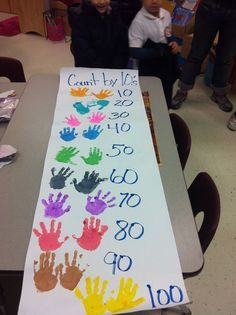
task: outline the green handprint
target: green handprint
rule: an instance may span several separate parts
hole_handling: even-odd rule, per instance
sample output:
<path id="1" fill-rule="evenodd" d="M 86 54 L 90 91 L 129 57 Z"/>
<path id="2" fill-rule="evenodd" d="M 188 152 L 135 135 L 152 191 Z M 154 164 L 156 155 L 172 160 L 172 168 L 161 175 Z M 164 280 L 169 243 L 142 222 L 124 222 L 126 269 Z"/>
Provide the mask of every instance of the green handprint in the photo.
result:
<path id="1" fill-rule="evenodd" d="M 86 159 L 84 156 L 81 156 L 81 157 L 86 164 L 93 165 L 99 164 L 99 163 L 102 159 L 102 153 L 99 148 L 94 147 L 93 149 L 91 148 L 90 147 L 89 155 Z"/>
<path id="2" fill-rule="evenodd" d="M 71 160 L 72 157 L 76 156 L 79 152 L 76 147 L 65 147 L 63 146 L 62 148 L 57 154 L 55 158 L 58 162 L 74 164 L 75 165 Z"/>

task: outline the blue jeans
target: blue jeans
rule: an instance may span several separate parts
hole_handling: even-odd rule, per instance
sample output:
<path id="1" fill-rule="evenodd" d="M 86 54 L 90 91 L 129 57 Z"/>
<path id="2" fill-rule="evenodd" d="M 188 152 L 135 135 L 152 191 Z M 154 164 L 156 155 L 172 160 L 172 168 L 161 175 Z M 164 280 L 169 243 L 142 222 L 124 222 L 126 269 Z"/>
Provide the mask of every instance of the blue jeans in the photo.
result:
<path id="1" fill-rule="evenodd" d="M 196 16 L 194 34 L 191 50 L 186 62 L 183 67 L 183 71 L 181 79 L 179 83 L 180 88 L 184 90 L 188 90 L 192 88 L 195 81 L 196 75 L 200 73 L 200 68 L 203 61 L 208 54 L 210 50 L 217 33 L 219 31 L 219 39 L 216 50 L 216 57 L 212 80 L 213 90 L 219 94 L 223 94 L 227 93 L 228 81 L 230 75 L 233 57 L 236 53 L 236 8 L 230 9 L 221 6 L 220 2 L 209 0 L 202 0 L 197 12 Z"/>

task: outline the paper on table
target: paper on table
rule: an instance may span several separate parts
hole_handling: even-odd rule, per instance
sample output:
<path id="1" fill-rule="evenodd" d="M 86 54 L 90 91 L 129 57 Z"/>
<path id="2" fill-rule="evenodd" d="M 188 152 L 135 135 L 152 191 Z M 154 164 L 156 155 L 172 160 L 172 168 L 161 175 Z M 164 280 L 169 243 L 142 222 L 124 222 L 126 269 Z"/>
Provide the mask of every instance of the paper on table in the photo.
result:
<path id="1" fill-rule="evenodd" d="M 46 156 L 40 191 L 33 224 L 33 228 L 26 259 L 22 294 L 19 310 L 20 315 L 36 314 L 58 315 L 67 313 L 93 315 L 134 312 L 140 310 L 168 307 L 188 302 L 165 198 L 139 84 L 137 70 L 111 70 L 76 68 L 65 68 L 61 70 L 59 90 L 52 128 Z"/>

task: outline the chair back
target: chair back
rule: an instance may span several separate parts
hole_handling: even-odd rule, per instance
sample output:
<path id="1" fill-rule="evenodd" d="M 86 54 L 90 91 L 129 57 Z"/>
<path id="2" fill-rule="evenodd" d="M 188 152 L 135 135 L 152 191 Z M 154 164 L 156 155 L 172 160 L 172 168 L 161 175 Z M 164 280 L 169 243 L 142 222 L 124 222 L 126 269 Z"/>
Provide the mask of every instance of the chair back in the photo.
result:
<path id="1" fill-rule="evenodd" d="M 199 230 L 199 237 L 203 253 L 205 252 L 212 240 L 216 232 L 219 223 L 220 215 L 220 198 L 218 190 L 213 180 L 210 175 L 204 172 L 200 172 L 196 177 L 189 188 L 188 191 L 189 196 L 194 216 L 195 218 L 199 212 L 203 212 L 204 216 L 203 221 Z"/>
<path id="2" fill-rule="evenodd" d="M 191 147 L 191 135 L 188 127 L 184 120 L 179 116 L 177 114 L 171 113 L 170 116 L 171 123 L 174 135 L 181 164 L 182 168 L 183 169 L 184 169 L 187 162 Z"/>
<path id="3" fill-rule="evenodd" d="M 12 82 L 26 82 L 26 81 L 22 64 L 19 60 L 12 58 L 4 57 L 0 57 L 0 77 L 6 77 Z"/>

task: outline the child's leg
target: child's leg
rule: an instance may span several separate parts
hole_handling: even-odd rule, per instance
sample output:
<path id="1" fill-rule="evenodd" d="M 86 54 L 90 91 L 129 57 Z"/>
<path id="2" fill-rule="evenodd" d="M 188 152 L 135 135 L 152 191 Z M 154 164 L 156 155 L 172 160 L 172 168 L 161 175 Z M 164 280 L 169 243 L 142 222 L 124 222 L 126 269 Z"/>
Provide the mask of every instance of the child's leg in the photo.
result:
<path id="1" fill-rule="evenodd" d="M 173 89 L 173 85 L 176 80 L 178 77 L 178 68 L 177 63 L 176 56 L 170 53 L 164 57 L 146 61 L 140 61 L 139 66 L 139 75 L 144 76 L 155 76 L 161 79 L 167 105 L 168 108 L 170 108 L 171 104 Z"/>

